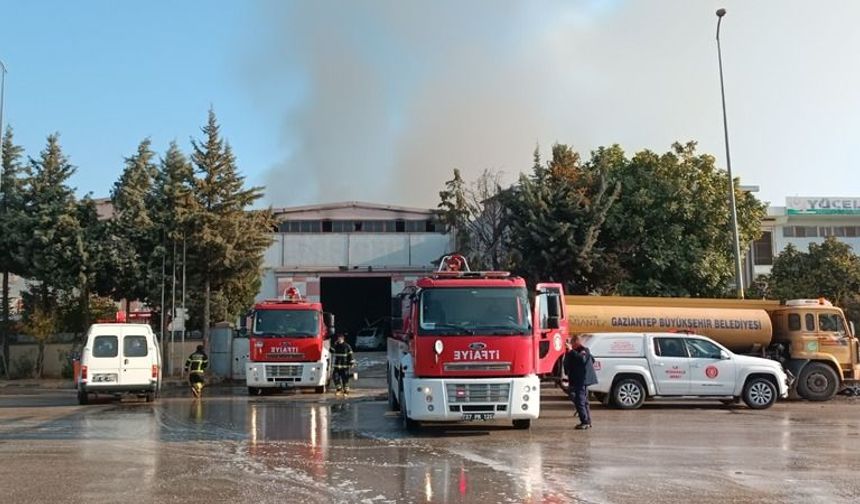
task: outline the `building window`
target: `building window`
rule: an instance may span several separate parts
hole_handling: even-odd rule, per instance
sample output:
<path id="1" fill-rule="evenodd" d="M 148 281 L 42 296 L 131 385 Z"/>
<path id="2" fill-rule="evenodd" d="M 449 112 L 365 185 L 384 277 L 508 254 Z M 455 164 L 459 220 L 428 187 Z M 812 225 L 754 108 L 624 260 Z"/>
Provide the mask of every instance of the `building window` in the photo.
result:
<path id="1" fill-rule="evenodd" d="M 363 221 L 354 221 L 353 224 L 353 231 L 356 232 L 362 232 L 363 230 Z"/>
<path id="2" fill-rule="evenodd" d="M 330 220 L 323 220 L 322 223 L 322 232 L 326 233 L 330 233 L 333 232 L 333 222 Z"/>
<path id="3" fill-rule="evenodd" d="M 818 237 L 818 228 L 815 226 L 795 226 L 795 237 Z"/>
<path id="4" fill-rule="evenodd" d="M 405 232 L 406 228 L 404 219 L 399 219 L 395 221 L 395 232 L 396 232 L 400 233 Z"/>
<path id="5" fill-rule="evenodd" d="M 786 226 L 784 227 L 783 228 L 783 236 L 786 237 L 793 237 L 795 236 L 794 232 L 794 228 L 791 226 Z"/>
<path id="6" fill-rule="evenodd" d="M 857 237 L 858 235 L 858 227 L 856 226 L 846 226 L 845 229 L 845 236 L 848 237 Z"/>
<path id="7" fill-rule="evenodd" d="M 818 230 L 819 236 L 823 237 L 834 236 L 834 228 L 832 227 L 828 227 L 822 226 L 818 228 Z"/>
<path id="8" fill-rule="evenodd" d="M 432 220 L 428 220 L 426 221 L 425 222 L 425 232 L 431 233 L 436 231 L 436 223 Z"/>
<path id="9" fill-rule="evenodd" d="M 754 241 L 753 245 L 754 263 L 756 265 L 773 265 L 773 255 L 772 232 L 766 230 L 759 239 Z"/>

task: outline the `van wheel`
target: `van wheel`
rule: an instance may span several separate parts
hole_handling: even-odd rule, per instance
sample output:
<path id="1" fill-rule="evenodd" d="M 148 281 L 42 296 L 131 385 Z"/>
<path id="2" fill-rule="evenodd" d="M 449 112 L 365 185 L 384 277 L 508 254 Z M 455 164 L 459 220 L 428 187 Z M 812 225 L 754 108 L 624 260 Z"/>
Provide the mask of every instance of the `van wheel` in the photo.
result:
<path id="1" fill-rule="evenodd" d="M 88 403 L 88 393 L 84 391 L 80 390 L 79 390 L 77 394 L 77 397 L 79 405 L 87 405 Z"/>
<path id="2" fill-rule="evenodd" d="M 640 380 L 635 378 L 625 378 L 618 381 L 614 386 L 611 393 L 612 402 L 620 409 L 636 409 L 642 406 L 646 397 L 647 393 L 644 386 Z"/>
<path id="3" fill-rule="evenodd" d="M 811 362 L 804 367 L 800 374 L 797 385 L 797 390 L 800 396 L 807 400 L 816 401 L 822 401 L 831 399 L 836 393 L 839 385 L 839 378 L 834 370 L 828 365 L 818 362 Z"/>
<path id="4" fill-rule="evenodd" d="M 513 420 L 513 428 L 519 430 L 526 430 L 530 428 L 531 420 L 529 419 L 515 419 L 517 420 Z"/>
<path id="5" fill-rule="evenodd" d="M 768 379 L 761 377 L 755 377 L 748 380 L 744 387 L 743 396 L 744 403 L 751 409 L 765 409 L 770 407 L 777 401 L 777 390 L 775 385 Z"/>
<path id="6" fill-rule="evenodd" d="M 153 392 L 147 392 L 145 395 L 145 401 L 148 402 L 153 402 L 155 399 L 155 393 Z"/>

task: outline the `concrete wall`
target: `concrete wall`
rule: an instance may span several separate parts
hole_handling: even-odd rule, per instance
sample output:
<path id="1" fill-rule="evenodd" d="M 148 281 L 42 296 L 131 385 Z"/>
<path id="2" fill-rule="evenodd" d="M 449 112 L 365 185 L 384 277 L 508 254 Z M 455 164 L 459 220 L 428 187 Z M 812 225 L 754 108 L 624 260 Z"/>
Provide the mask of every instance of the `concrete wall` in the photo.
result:
<path id="1" fill-rule="evenodd" d="M 264 269 L 305 269 L 365 266 L 396 268 L 401 267 L 423 267 L 428 266 L 442 255 L 452 250 L 453 238 L 450 234 L 432 233 L 279 233 L 274 236 L 272 244 L 265 254 Z"/>
<path id="2" fill-rule="evenodd" d="M 43 377 L 50 378 L 60 378 L 62 374 L 62 369 L 67 361 L 67 357 L 73 348 L 73 344 L 69 343 L 56 344 L 52 343 L 45 346 L 44 357 Z M 14 344 L 10 346 L 10 368 L 13 372 L 17 372 L 17 364 L 21 358 L 26 358 L 35 363 L 38 353 L 38 344 Z"/>

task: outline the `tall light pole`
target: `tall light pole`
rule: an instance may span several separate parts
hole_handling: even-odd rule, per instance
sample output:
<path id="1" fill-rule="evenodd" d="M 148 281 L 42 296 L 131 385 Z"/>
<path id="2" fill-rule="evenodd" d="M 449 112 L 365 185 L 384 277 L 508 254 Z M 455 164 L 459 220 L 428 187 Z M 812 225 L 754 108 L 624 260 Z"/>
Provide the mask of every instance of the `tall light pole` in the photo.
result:
<path id="1" fill-rule="evenodd" d="M 716 37 L 718 52 L 718 57 L 723 118 L 727 168 L 729 183 L 729 200 L 730 204 L 734 255 L 737 296 L 740 300 L 744 298 L 744 285 L 742 272 L 736 202 L 734 183 L 731 166 L 725 95 L 723 79 L 723 73 L 720 40 L 720 28 L 722 19 L 726 12 L 725 8 L 721 8 L 716 11 L 718 19 Z"/>
<path id="2" fill-rule="evenodd" d="M 4 63 L 0 59 L 0 143 L 4 139 L 3 122 L 4 99 L 5 91 L 5 75 L 7 71 Z M 3 156 L 2 148 L 0 148 L 0 166 L 2 166 Z M 2 176 L 0 176 L 0 190 L 2 190 Z"/>

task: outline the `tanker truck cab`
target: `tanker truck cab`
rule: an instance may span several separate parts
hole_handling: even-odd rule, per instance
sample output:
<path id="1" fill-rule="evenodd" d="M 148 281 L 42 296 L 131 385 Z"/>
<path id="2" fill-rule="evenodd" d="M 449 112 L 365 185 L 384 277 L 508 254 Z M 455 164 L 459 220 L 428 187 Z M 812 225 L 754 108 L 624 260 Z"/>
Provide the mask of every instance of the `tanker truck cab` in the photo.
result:
<path id="1" fill-rule="evenodd" d="M 860 384 L 860 351 L 852 323 L 846 323 L 843 311 L 824 299 L 798 299 L 788 301 L 771 312 L 774 328 L 774 343 L 771 356 L 782 361 L 785 366 L 797 379 L 797 391 L 801 397 L 812 400 L 829 400 L 841 387 Z"/>
<path id="2" fill-rule="evenodd" d="M 540 360 L 537 356 L 539 330 L 533 323 L 534 318 L 525 281 L 506 272 L 471 272 L 461 255 L 444 257 L 438 271 L 417 281 L 415 286 L 408 287 L 397 299 L 392 335 L 388 342 L 388 373 L 389 403 L 392 409 L 399 409 L 403 423 L 409 429 L 416 428 L 419 422 L 450 422 L 510 419 L 515 428 L 528 428 L 540 411 L 540 383 L 537 371 Z M 562 298 L 556 294 L 556 306 L 550 311 L 558 313 Z M 559 326 L 558 317 L 546 322 L 550 326 Z"/>
<path id="3" fill-rule="evenodd" d="M 595 368 L 599 382 L 588 389 L 621 409 L 638 409 L 648 397 L 663 398 L 696 397 L 729 400 L 741 399 L 752 409 L 763 409 L 772 406 L 779 397 L 786 397 L 788 393 L 789 379 L 778 362 L 767 359 L 735 354 L 709 338 L 693 334 L 667 333 L 597 333 L 582 335 L 582 343 L 589 348 L 595 359 Z"/>
<path id="4" fill-rule="evenodd" d="M 304 301 L 296 288 L 289 288 L 281 300 L 269 300 L 257 303 L 251 313 L 252 323 L 249 335 L 249 360 L 246 364 L 246 379 L 249 395 L 257 395 L 268 389 L 300 387 L 314 388 L 317 393 L 324 393 L 331 376 L 330 339 L 334 332 L 334 316 L 323 312 L 321 303 Z"/>

